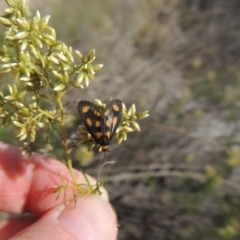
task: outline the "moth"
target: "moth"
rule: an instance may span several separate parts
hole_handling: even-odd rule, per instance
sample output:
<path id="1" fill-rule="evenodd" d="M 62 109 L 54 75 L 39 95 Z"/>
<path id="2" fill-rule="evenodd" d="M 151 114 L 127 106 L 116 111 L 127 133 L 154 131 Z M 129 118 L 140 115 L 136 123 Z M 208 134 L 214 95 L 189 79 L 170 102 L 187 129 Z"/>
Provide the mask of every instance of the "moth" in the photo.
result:
<path id="1" fill-rule="evenodd" d="M 78 102 L 78 109 L 80 117 L 91 136 L 95 142 L 101 147 L 102 151 L 108 151 L 109 144 L 117 129 L 120 123 L 122 115 L 122 101 L 118 99 L 110 100 L 106 105 L 104 109 L 101 108 L 92 102 L 83 100 Z"/>

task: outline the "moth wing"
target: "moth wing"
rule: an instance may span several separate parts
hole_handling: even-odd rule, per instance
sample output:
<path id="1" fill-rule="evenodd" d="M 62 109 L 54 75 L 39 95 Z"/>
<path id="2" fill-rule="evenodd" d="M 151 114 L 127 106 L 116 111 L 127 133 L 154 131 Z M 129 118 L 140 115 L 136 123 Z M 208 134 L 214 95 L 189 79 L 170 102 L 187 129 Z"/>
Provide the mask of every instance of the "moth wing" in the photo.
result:
<path id="1" fill-rule="evenodd" d="M 78 109 L 80 117 L 84 124 L 87 129 L 94 140 L 97 141 L 99 140 L 97 136 L 97 132 L 99 132 L 99 129 L 98 124 L 102 123 L 101 122 L 101 113 L 98 107 L 93 103 L 88 101 L 83 100 L 78 102 Z"/>
<path id="2" fill-rule="evenodd" d="M 115 99 L 110 101 L 109 101 L 106 106 L 104 112 L 104 118 L 105 134 L 106 132 L 106 135 L 109 130 L 111 133 L 109 137 L 109 141 L 111 140 L 115 133 L 121 121 L 122 113 L 122 104 L 121 100 L 117 99 Z"/>

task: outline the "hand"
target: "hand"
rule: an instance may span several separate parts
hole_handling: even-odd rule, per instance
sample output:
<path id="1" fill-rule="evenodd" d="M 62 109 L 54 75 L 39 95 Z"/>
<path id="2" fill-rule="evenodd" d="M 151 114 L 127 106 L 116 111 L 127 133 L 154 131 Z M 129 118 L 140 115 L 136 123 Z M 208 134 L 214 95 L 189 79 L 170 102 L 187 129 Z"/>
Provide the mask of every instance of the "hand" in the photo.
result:
<path id="1" fill-rule="evenodd" d="M 22 239 L 35 240 L 42 240 L 46 239 L 57 240 L 113 240 L 117 239 L 117 222 L 116 215 L 108 201 L 107 192 L 101 188 L 102 196 L 90 195 L 81 196 L 77 199 L 73 209 L 65 208 L 64 201 L 64 193 L 56 200 L 57 194 L 53 192 L 53 186 L 59 185 L 63 184 L 61 179 L 59 173 L 66 179 L 70 179 L 68 171 L 65 165 L 59 162 L 40 155 L 34 154 L 29 157 L 23 156 L 21 152 L 18 148 L 0 142 L 0 211 L 19 215 L 17 217 L 9 219 L 1 219 L 0 224 L 0 240 L 11 239 L 18 240 Z M 76 171 L 76 175 L 80 183 L 86 183 L 81 173 Z M 73 199 L 73 193 L 68 191 L 65 201 Z"/>

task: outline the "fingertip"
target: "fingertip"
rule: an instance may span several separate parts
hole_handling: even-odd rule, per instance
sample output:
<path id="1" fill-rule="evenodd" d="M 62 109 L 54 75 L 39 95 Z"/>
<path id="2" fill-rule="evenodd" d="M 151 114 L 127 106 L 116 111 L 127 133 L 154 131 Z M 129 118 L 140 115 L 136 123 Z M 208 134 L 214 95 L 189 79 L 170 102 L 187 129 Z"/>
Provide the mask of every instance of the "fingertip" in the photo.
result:
<path id="1" fill-rule="evenodd" d="M 75 208 L 71 209 L 65 208 L 63 204 L 56 207 L 49 212 L 44 215 L 40 219 L 30 226 L 24 229 L 11 238 L 15 240 L 23 239 L 27 239 L 31 240 L 36 239 L 71 240 L 116 240 L 118 228 L 117 227 L 117 220 L 115 212 L 109 203 L 101 197 L 93 195 L 89 195 L 78 198 L 76 203 Z"/>
<path id="2" fill-rule="evenodd" d="M 97 239 L 100 240 L 113 240 L 117 238 L 117 219 L 116 214 L 113 210 L 111 206 L 107 201 L 100 197 L 91 195 L 91 196 L 80 197 L 77 201 L 76 207 L 73 209 L 64 209 L 58 218 L 60 225 L 65 229 L 73 234 L 78 239 L 93 240 Z"/>

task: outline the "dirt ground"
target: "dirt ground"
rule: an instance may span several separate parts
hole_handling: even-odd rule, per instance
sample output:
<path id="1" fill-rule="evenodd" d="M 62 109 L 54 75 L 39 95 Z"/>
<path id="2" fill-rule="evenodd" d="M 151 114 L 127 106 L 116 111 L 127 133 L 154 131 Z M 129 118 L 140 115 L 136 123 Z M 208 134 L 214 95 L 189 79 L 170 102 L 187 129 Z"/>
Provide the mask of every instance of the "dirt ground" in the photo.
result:
<path id="1" fill-rule="evenodd" d="M 239 70 L 240 32 L 240 2 L 236 0 L 202 0 L 164 1 L 150 0 L 147 5 L 144 1 L 127 0 L 114 3 L 106 0 L 101 3 L 92 2 L 74 1 L 67 7 L 63 1 L 54 1 L 50 4 L 46 1 L 31 1 L 31 9 L 40 9 L 43 15 L 50 14 L 52 23 L 61 39 L 74 48 L 87 52 L 91 47 L 97 50 L 97 62 L 104 64 L 104 68 L 99 72 L 89 88 L 81 92 L 69 89 L 69 101 L 83 99 L 92 101 L 96 98 L 106 101 L 111 97 L 121 99 L 128 107 L 135 102 L 138 111 L 150 110 L 150 117 L 140 122 L 141 132 L 129 134 L 128 140 L 119 146 L 114 139 L 111 144 L 111 151 L 125 149 L 124 151 L 107 153 L 107 160 L 115 160 L 115 165 L 106 165 L 101 177 L 108 180 L 105 186 L 109 193 L 110 200 L 117 213 L 119 221 L 119 240 L 172 240 L 181 239 L 188 240 L 240 239 L 240 213 L 239 208 L 240 186 L 239 110 L 240 94 Z M 104 155 L 98 152 L 92 162 L 83 169 L 92 176 L 96 176 L 100 161 Z M 74 114 L 78 114 L 76 108 L 72 107 Z M 76 162 L 75 167 L 84 168 Z"/>

